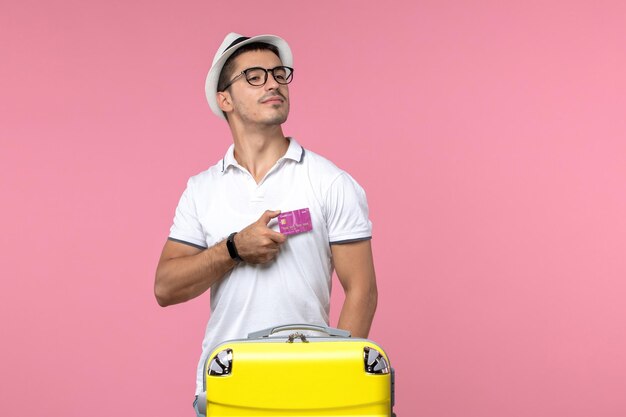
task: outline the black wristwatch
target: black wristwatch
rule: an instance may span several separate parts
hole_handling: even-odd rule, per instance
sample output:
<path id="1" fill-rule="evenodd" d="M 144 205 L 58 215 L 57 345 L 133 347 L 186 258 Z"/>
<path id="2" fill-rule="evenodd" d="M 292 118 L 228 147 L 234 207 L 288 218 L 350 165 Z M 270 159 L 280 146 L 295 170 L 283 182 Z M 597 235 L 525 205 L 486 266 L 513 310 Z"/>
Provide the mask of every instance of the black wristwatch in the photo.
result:
<path id="1" fill-rule="evenodd" d="M 232 232 L 227 239 L 226 243 L 229 254 L 232 259 L 239 262 L 243 261 L 243 259 L 239 256 L 234 240 L 234 236 L 238 233 L 236 232 Z"/>

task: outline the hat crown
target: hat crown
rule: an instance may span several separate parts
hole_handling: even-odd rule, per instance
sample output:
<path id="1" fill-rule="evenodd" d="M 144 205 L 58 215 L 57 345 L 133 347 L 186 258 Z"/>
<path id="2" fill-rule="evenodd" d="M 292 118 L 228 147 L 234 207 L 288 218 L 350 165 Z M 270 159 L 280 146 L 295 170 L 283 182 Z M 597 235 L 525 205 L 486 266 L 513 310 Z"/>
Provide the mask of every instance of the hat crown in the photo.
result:
<path id="1" fill-rule="evenodd" d="M 215 55 L 213 60 L 212 65 L 216 65 L 215 64 L 223 54 L 237 39 L 242 38 L 246 38 L 242 35 L 234 32 L 230 32 L 224 39 L 224 40 L 218 49 Z"/>

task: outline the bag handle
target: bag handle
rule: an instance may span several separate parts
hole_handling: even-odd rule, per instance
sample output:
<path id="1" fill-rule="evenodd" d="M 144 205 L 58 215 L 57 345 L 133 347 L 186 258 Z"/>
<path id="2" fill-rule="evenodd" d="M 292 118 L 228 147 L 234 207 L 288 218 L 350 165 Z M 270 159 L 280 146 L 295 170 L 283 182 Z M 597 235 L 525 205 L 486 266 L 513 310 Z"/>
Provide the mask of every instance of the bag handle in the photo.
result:
<path id="1" fill-rule="evenodd" d="M 284 325 L 272 327 L 257 331 L 248 334 L 248 339 L 254 339 L 268 337 L 273 334 L 280 331 L 295 330 L 308 330 L 322 332 L 327 334 L 332 337 L 345 337 L 343 338 L 351 337 L 351 333 L 345 330 L 323 326 L 307 324 L 291 324 L 287 325 Z"/>

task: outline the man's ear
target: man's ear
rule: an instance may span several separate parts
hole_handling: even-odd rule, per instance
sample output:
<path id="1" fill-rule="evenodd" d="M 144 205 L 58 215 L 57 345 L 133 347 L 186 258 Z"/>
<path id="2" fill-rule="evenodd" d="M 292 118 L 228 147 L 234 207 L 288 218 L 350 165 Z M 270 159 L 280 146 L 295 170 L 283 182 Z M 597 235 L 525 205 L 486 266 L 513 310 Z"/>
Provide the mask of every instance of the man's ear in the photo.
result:
<path id="1" fill-rule="evenodd" d="M 223 112 L 227 113 L 233 110 L 232 104 L 231 97 L 229 93 L 224 91 L 225 92 L 217 92 L 216 95 L 218 105 Z"/>

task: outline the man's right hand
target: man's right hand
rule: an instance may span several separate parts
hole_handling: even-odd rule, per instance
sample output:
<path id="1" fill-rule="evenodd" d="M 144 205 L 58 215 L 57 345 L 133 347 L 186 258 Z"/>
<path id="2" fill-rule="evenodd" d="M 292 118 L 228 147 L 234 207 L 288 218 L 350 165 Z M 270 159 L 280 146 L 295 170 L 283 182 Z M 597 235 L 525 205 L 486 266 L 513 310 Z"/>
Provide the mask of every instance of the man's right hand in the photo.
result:
<path id="1" fill-rule="evenodd" d="M 270 220 L 278 216 L 281 211 L 274 211 L 266 210 L 257 221 L 249 225 L 234 236 L 234 241 L 239 255 L 246 263 L 255 264 L 261 264 L 269 262 L 277 256 L 280 247 L 286 240 L 286 236 L 271 229 L 267 226 Z"/>
<path id="2" fill-rule="evenodd" d="M 203 249 L 181 243 L 168 239 L 165 244 L 157 268 L 155 279 L 155 295 L 159 304 L 165 306 L 180 303 L 196 297 L 203 293 L 222 278 L 225 274 L 236 266 L 236 262 L 232 260 L 227 249 L 226 239 L 207 249 Z M 269 221 L 279 215 L 281 211 L 266 211 L 259 219 L 235 235 L 235 243 L 239 254 L 246 263 L 257 264 L 269 262 L 277 256 L 280 245 L 285 242 L 286 236 L 274 231 L 267 227 Z"/>

